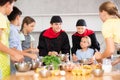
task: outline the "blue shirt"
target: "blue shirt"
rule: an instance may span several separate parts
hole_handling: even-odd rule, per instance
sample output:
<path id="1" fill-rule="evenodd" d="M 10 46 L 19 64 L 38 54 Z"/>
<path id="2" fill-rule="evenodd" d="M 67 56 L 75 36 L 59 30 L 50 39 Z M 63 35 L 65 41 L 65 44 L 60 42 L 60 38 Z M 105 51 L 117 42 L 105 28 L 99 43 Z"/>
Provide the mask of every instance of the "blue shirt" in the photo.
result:
<path id="1" fill-rule="evenodd" d="M 9 44 L 10 48 L 16 48 L 17 50 L 21 50 L 22 52 L 21 40 L 20 39 L 19 28 L 16 26 L 12 24 L 10 24 L 10 31 L 9 40 Z"/>
<path id="2" fill-rule="evenodd" d="M 78 60 L 89 58 L 92 58 L 94 53 L 94 50 L 90 48 L 89 48 L 85 51 L 81 51 L 83 50 L 79 49 L 76 51 L 76 55 L 78 58 Z"/>

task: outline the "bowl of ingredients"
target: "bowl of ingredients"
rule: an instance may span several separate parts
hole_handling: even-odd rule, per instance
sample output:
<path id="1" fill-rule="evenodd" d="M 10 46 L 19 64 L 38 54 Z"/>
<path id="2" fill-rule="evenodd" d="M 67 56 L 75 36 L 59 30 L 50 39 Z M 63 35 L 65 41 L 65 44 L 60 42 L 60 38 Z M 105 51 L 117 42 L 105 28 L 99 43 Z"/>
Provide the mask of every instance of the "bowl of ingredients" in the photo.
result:
<path id="1" fill-rule="evenodd" d="M 51 76 L 51 72 L 49 70 L 45 69 L 39 71 L 40 76 L 44 78 L 47 77 Z"/>
<path id="2" fill-rule="evenodd" d="M 15 63 L 16 70 L 20 72 L 25 72 L 30 70 L 32 66 L 33 65 L 29 62 L 21 62 L 19 63 Z"/>
<path id="3" fill-rule="evenodd" d="M 104 71 L 105 70 L 99 69 L 94 69 L 92 72 L 92 74 L 96 77 L 101 77 L 103 75 Z"/>

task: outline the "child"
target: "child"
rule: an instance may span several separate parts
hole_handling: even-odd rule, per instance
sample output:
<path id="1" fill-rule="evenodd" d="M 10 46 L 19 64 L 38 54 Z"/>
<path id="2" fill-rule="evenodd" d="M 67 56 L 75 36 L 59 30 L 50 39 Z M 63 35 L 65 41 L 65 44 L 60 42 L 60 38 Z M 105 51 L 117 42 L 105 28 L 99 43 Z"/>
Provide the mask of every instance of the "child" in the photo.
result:
<path id="1" fill-rule="evenodd" d="M 33 44 L 31 43 L 35 40 L 34 39 L 31 34 L 30 36 L 30 34 L 34 29 L 36 23 L 34 19 L 28 16 L 26 16 L 23 20 L 21 28 L 20 32 L 21 30 L 21 33 L 20 33 L 22 44 L 22 48 L 24 51 L 25 52 L 34 53 L 38 53 L 38 49 L 37 48 L 33 48 Z M 25 57 L 25 61 L 31 61 L 31 59 L 27 57 Z"/>
<path id="2" fill-rule="evenodd" d="M 99 51 L 100 50 L 100 46 L 98 41 L 97 40 L 95 33 L 93 30 L 87 28 L 87 25 L 85 20 L 83 19 L 79 19 L 76 23 L 76 27 L 77 31 L 72 35 L 72 43 L 73 45 L 71 51 L 72 49 L 72 54 L 76 54 L 74 53 L 78 50 L 76 49 L 81 49 L 81 46 L 79 44 L 81 40 L 81 38 L 85 36 L 89 36 L 91 40 L 91 44 L 90 48 L 95 49 L 93 50 L 97 49 Z"/>
<path id="3" fill-rule="evenodd" d="M 92 58 L 94 54 L 94 50 L 88 47 L 91 45 L 91 39 L 87 36 L 84 37 L 82 37 L 80 43 L 80 45 L 82 49 L 78 49 L 76 52 L 76 56 L 74 53 L 73 56 L 73 61 L 82 60 L 80 59 Z"/>
<path id="4" fill-rule="evenodd" d="M 25 56 L 27 56 L 33 59 L 36 59 L 37 56 L 34 54 L 32 54 L 26 53 L 22 51 L 22 47 L 20 39 L 19 28 L 20 24 L 20 20 L 22 12 L 16 7 L 13 7 L 13 11 L 11 13 L 8 17 L 8 19 L 9 19 L 11 23 L 10 26 L 10 30 L 9 41 L 10 43 L 9 44 L 10 48 Z M 11 63 L 11 69 L 13 75 L 16 71 L 14 66 L 15 65 Z"/>
<path id="5" fill-rule="evenodd" d="M 0 0 L 0 70 L 2 77 L 3 78 L 4 78 L 10 75 L 10 60 L 9 56 L 13 58 L 10 58 L 15 61 L 22 61 L 24 57 L 22 56 L 24 55 L 19 54 L 15 51 L 11 49 L 9 49 L 9 45 L 7 44 L 9 44 L 8 40 L 9 36 L 9 31 L 10 31 L 9 29 L 10 25 L 9 27 L 9 22 L 6 16 L 10 14 L 12 11 L 12 10 L 14 3 L 16 0 Z"/>
<path id="6" fill-rule="evenodd" d="M 62 30 L 62 20 L 60 16 L 52 16 L 50 23 L 50 27 L 47 29 L 41 32 L 40 36 L 39 37 L 39 41 L 38 45 L 39 53 L 40 56 L 52 55 L 53 50 L 54 51 L 55 55 L 59 54 L 61 51 L 63 54 L 70 53 L 70 46 L 68 36 L 65 31 Z"/>

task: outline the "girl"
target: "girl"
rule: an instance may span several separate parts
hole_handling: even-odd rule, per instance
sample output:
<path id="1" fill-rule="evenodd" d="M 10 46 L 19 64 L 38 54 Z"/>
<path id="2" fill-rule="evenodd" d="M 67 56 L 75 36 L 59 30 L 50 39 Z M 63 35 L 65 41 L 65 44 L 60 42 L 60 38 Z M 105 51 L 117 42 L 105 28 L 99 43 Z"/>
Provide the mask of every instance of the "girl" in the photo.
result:
<path id="1" fill-rule="evenodd" d="M 73 61 L 75 61 L 88 58 L 92 58 L 94 53 L 94 49 L 90 48 L 89 48 L 91 44 L 91 40 L 88 36 L 84 36 L 83 38 L 82 36 L 80 43 L 81 49 L 78 49 L 76 52 L 76 56 L 74 53 L 73 56 Z"/>
<path id="2" fill-rule="evenodd" d="M 38 51 L 38 49 L 37 48 L 33 48 L 33 44 L 31 43 L 35 40 L 34 39 L 31 34 L 30 36 L 30 34 L 33 30 L 35 26 L 35 24 L 36 24 L 34 19 L 28 16 L 26 16 L 23 20 L 21 28 L 20 32 L 21 30 L 21 33 L 20 33 L 22 44 L 22 48 L 24 52 L 35 53 L 39 52 Z M 25 57 L 25 61 L 30 61 L 31 59 L 27 57 Z"/>
<path id="3" fill-rule="evenodd" d="M 102 33 L 105 40 L 106 46 L 105 51 L 101 54 L 100 52 L 96 52 L 95 54 L 95 58 L 98 60 L 103 60 L 101 59 L 109 57 L 116 51 L 114 50 L 120 51 L 120 45 L 119 47 L 120 43 L 120 28 L 119 30 L 120 24 L 120 16 L 118 12 L 118 10 L 116 6 L 113 2 L 109 1 L 102 3 L 99 8 L 99 15 L 101 19 L 103 22 L 102 29 Z M 119 63 L 119 60 L 118 61 Z"/>

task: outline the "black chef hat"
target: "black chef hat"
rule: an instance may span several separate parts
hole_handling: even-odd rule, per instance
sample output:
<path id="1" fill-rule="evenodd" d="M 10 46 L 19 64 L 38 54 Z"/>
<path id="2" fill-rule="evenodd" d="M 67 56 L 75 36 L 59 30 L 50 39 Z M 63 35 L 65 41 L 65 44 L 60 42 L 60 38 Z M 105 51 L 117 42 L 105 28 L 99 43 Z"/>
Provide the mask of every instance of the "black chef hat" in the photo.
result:
<path id="1" fill-rule="evenodd" d="M 52 24 L 53 23 L 62 23 L 62 20 L 60 16 L 53 16 L 51 19 L 50 23 Z"/>
<path id="2" fill-rule="evenodd" d="M 76 24 L 76 26 L 87 26 L 85 20 L 83 19 L 79 19 Z"/>

